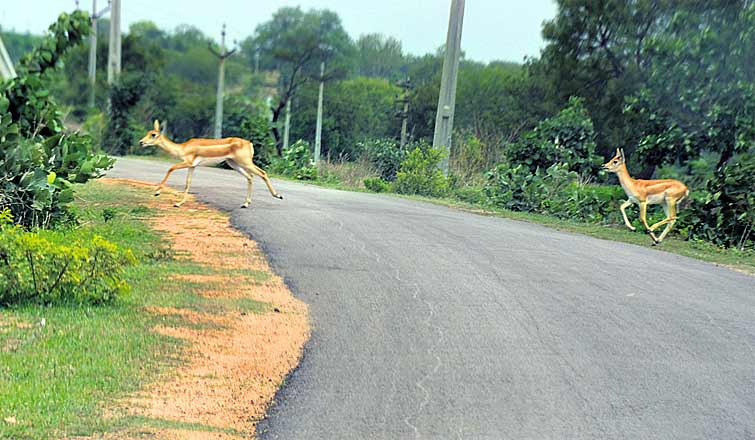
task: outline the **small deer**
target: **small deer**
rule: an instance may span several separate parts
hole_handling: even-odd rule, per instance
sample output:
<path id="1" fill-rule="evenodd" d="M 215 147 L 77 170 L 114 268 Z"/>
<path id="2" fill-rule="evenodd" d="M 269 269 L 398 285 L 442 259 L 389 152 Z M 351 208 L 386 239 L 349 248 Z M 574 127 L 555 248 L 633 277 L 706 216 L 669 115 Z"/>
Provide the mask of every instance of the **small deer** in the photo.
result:
<path id="1" fill-rule="evenodd" d="M 648 233 L 652 238 L 655 245 L 660 244 L 673 227 L 677 219 L 677 206 L 689 193 L 687 186 L 680 181 L 671 179 L 653 180 L 647 180 L 633 179 L 629 174 L 623 149 L 617 149 L 616 154 L 611 160 L 603 165 L 604 170 L 617 174 L 620 183 L 628 198 L 620 207 L 626 225 L 632 232 L 636 229 L 629 221 L 625 209 L 634 203 L 639 206 L 640 218 Z M 666 215 L 666 219 L 649 226 L 646 219 L 647 205 L 661 204 Z M 658 238 L 654 235 L 654 231 L 665 224 L 666 227 Z"/>
<path id="2" fill-rule="evenodd" d="M 224 161 L 240 174 L 247 179 L 248 184 L 246 200 L 240 207 L 246 208 L 250 205 L 253 186 L 253 175 L 258 175 L 263 179 L 272 196 L 279 199 L 284 198 L 275 191 L 265 171 L 253 164 L 254 149 L 251 142 L 242 138 L 234 137 L 219 139 L 211 139 L 193 138 L 181 144 L 174 143 L 161 132 L 159 121 L 154 120 L 154 129 L 149 131 L 139 142 L 141 146 L 157 146 L 182 161 L 170 167 L 165 176 L 156 188 L 155 196 L 159 196 L 164 185 L 172 172 L 179 169 L 188 168 L 185 189 L 181 201 L 176 203 L 175 207 L 180 207 L 186 200 L 195 167 L 204 163 L 215 163 Z"/>

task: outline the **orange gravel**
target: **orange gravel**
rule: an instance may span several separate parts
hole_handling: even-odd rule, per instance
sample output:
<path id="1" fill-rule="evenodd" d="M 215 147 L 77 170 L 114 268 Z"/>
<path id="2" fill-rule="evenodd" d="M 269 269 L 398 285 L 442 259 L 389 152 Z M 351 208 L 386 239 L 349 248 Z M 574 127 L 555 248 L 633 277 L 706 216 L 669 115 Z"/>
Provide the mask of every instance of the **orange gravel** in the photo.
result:
<path id="1" fill-rule="evenodd" d="M 309 337 L 308 310 L 304 303 L 294 298 L 279 276 L 274 275 L 265 258 L 255 243 L 231 227 L 226 216 L 190 198 L 180 209 L 171 206 L 176 194 L 167 191 L 149 205 L 159 211 L 152 221 L 153 228 L 164 233 L 179 257 L 220 269 L 233 269 L 236 273 L 269 274 L 256 281 L 236 278 L 232 275 L 176 275 L 183 279 L 209 285 L 204 295 L 209 297 L 235 299 L 245 297 L 270 304 L 269 310 L 261 314 L 233 311 L 206 313 L 174 308 L 152 308 L 149 312 L 183 316 L 190 323 L 205 324 L 186 327 L 158 327 L 156 331 L 190 342 L 184 355 L 185 363 L 122 404 L 117 412 L 172 422 L 167 426 L 203 425 L 196 430 L 143 427 L 133 428 L 121 433 L 107 434 L 105 438 L 209 439 L 254 438 L 256 421 L 261 419 L 283 379 L 299 362 L 303 346 Z M 105 183 L 154 187 L 147 183 L 122 179 L 100 179 Z"/>

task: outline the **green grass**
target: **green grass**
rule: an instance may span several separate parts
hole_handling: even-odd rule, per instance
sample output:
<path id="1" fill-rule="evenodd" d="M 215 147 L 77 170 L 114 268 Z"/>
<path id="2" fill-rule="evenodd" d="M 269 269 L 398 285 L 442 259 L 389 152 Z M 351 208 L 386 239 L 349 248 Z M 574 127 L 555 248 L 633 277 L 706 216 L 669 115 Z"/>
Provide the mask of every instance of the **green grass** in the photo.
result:
<path id="1" fill-rule="evenodd" d="M 104 417 L 104 407 L 113 400 L 141 388 L 181 362 L 183 342 L 154 332 L 155 325 L 192 328 L 209 328 L 218 324 L 189 322 L 178 314 L 160 315 L 148 312 L 145 308 L 159 306 L 181 308 L 210 313 L 233 311 L 264 313 L 272 309 L 271 305 L 247 298 L 229 299 L 207 298 L 199 294 L 207 285 L 174 279 L 173 274 L 224 274 L 237 277 L 241 281 L 259 282 L 269 275 L 227 273 L 176 257 L 158 234 L 143 221 L 156 213 L 142 204 L 150 197 L 146 191 L 127 186 L 106 185 L 92 182 L 77 189 L 76 211 L 83 227 L 92 228 L 99 234 L 120 245 L 132 249 L 140 262 L 126 269 L 126 278 L 132 287 L 131 294 L 113 305 L 90 307 L 58 306 L 21 306 L 0 310 L 0 438 L 27 439 L 58 438 L 140 426 L 170 426 L 207 430 L 198 426 L 186 426 L 156 419 L 132 418 L 121 419 Z M 15 417 L 16 424 L 3 421 L 10 417 Z"/>

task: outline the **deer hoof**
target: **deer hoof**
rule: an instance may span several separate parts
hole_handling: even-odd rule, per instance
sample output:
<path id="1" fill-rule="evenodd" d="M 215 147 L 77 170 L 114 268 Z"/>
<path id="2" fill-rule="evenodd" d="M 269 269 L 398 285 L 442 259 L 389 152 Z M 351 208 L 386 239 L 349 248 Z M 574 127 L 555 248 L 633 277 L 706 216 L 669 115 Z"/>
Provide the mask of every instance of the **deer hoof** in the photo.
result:
<path id="1" fill-rule="evenodd" d="M 283 196 L 279 194 L 276 194 L 274 197 L 282 200 L 283 198 Z"/>
<path id="2" fill-rule="evenodd" d="M 250 204 L 249 203 L 245 203 L 240 206 L 242 208 L 248 208 Z"/>
<path id="3" fill-rule="evenodd" d="M 174 207 L 179 208 L 182 206 L 183 202 L 179 202 L 177 203 L 176 204 L 175 202 Z"/>

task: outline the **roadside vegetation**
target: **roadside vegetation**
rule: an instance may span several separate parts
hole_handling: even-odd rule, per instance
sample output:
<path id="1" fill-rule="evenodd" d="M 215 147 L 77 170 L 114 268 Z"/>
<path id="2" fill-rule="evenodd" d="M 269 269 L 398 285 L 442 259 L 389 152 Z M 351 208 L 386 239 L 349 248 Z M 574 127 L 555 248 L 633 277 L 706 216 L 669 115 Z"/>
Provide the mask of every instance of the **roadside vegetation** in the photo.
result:
<path id="1" fill-rule="evenodd" d="M 433 169 L 443 153 L 430 148 L 442 65 L 442 51 L 419 56 L 405 53 L 399 40 L 379 34 L 348 35 L 335 11 L 283 7 L 239 44 L 239 53 L 228 60 L 223 135 L 247 137 L 255 144 L 257 163 L 275 173 L 299 179 L 371 190 L 452 199 L 486 209 L 529 213 L 597 227 L 619 224 L 617 206 L 624 197 L 614 176 L 599 174 L 599 166 L 619 148 L 626 150 L 629 170 L 635 178 L 677 178 L 692 190 L 672 235 L 678 239 L 707 243 L 748 255 L 755 246 L 755 200 L 752 193 L 755 164 L 755 72 L 752 66 L 755 10 L 753 2 L 605 2 L 560 0 L 557 16 L 542 26 L 546 45 L 540 55 L 522 63 L 500 62 L 482 63 L 462 58 L 458 88 L 454 135 L 448 159 L 452 170 L 447 177 Z M 213 39 L 188 25 L 167 31 L 146 20 L 132 25 L 123 42 L 124 72 L 119 83 L 110 89 L 99 82 L 96 109 L 86 108 L 86 44 L 73 48 L 63 56 L 64 70 L 49 75 L 51 95 L 66 106 L 68 124 L 77 124 L 110 154 L 153 155 L 156 150 L 139 148 L 134 143 L 155 118 L 167 121 L 169 135 L 178 140 L 211 135 L 217 68 L 207 48 Z M 325 81 L 322 162 L 316 167 L 311 164 L 319 81 Z M 17 59 L 39 38 L 6 32 L 10 54 Z M 408 145 L 399 144 L 403 97 L 408 98 Z M 107 20 L 100 20 L 99 54 L 104 57 L 107 49 Z M 284 120 L 291 103 L 290 146 L 283 148 Z M 410 77 L 412 87 L 405 91 L 396 82 Z M 100 111 L 109 97 L 112 104 L 109 114 Z M 103 63 L 97 68 L 99 81 L 106 77 Z M 320 61 L 326 61 L 325 75 L 320 77 Z"/>
<path id="2" fill-rule="evenodd" d="M 167 430 L 204 434 L 221 431 L 229 438 L 253 436 L 255 418 L 260 418 L 285 374 L 295 366 L 307 336 L 306 307 L 294 300 L 279 278 L 275 277 L 253 244 L 229 228 L 227 218 L 204 207 L 193 207 L 192 228 L 213 231 L 217 237 L 203 236 L 206 241 L 230 240 L 236 246 L 224 245 L 222 251 L 234 254 L 205 256 L 211 245 L 180 253 L 173 246 L 180 241 L 159 231 L 155 225 L 167 215 L 149 205 L 153 199 L 145 189 L 104 184 L 96 180 L 115 162 L 99 150 L 101 138 L 69 131 L 51 90 L 60 78 L 61 59 L 71 55 L 90 30 L 86 13 L 64 14 L 19 62 L 17 78 L 0 83 L 0 437 L 16 439 L 66 438 L 113 431 L 157 435 Z M 167 394 L 156 386 L 169 380 L 176 371 L 191 370 L 197 359 L 211 359 L 213 367 L 223 382 L 192 378 L 191 384 L 202 387 L 190 393 L 172 384 L 172 388 L 193 396 L 205 412 L 222 398 L 222 413 L 234 418 L 182 419 L 181 414 L 192 414 L 184 406 L 180 415 L 170 406 L 165 412 L 141 413 L 122 406 L 139 393 L 140 409 L 150 402 L 150 393 Z M 194 344 L 203 342 L 201 357 Z M 244 377 L 234 376 L 233 371 L 245 371 Z M 168 222 L 174 229 L 178 219 Z"/>

